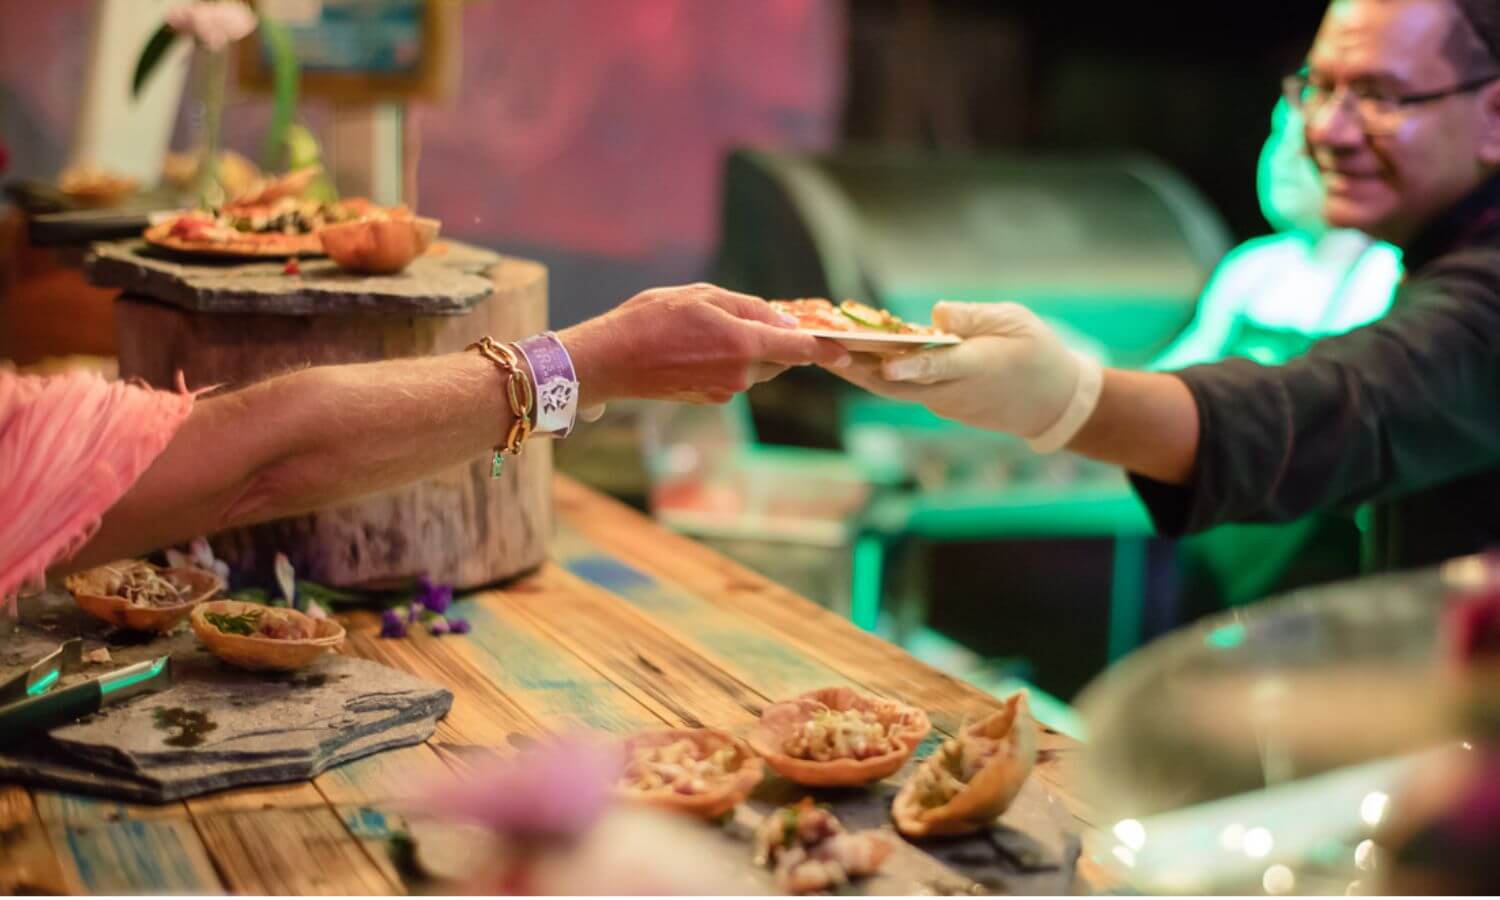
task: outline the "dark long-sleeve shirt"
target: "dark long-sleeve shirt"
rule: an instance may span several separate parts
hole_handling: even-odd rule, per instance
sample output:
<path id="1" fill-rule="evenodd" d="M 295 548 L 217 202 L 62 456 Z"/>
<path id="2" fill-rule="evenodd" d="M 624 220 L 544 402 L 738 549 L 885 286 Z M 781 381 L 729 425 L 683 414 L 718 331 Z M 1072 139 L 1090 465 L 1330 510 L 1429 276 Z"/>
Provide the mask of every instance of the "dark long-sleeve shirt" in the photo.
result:
<path id="1" fill-rule="evenodd" d="M 1423 565 L 1500 542 L 1500 180 L 1498 176 L 1476 190 L 1405 248 L 1406 278 L 1398 290 L 1393 312 L 1380 322 L 1316 344 L 1305 356 L 1283 366 L 1268 367 L 1237 358 L 1177 372 L 1191 390 L 1201 419 L 1196 471 L 1187 486 L 1171 486 L 1137 476 L 1132 479 L 1161 533 L 1174 537 L 1228 522 L 1285 521 L 1315 510 L 1348 509 L 1373 501 L 1369 562 L 1377 569 Z"/>

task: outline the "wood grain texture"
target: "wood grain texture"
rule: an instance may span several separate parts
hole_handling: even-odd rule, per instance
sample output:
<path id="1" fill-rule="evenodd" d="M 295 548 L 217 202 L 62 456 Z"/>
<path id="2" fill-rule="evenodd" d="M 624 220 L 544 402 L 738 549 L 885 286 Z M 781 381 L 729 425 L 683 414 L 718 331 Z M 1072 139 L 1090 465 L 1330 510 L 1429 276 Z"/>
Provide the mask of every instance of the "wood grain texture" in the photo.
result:
<path id="1" fill-rule="evenodd" d="M 540 631 L 590 665 L 660 719 L 676 726 L 731 728 L 755 721 L 766 704 L 766 698 L 690 647 L 679 643 L 627 608 L 618 599 L 549 564 L 530 580 L 540 591 L 494 593 L 485 598 L 497 608 L 513 609 L 529 618 Z"/>
<path id="2" fill-rule="evenodd" d="M 238 570 L 269 572 L 275 553 L 284 551 L 302 576 L 330 585 L 356 586 L 423 574 L 465 588 L 495 584 L 535 568 L 544 559 L 551 528 L 551 443 L 541 440 L 529 443 L 525 453 L 506 464 L 502 478 L 490 479 L 488 459 L 478 459 L 399 489 L 377 494 L 348 505 L 217 535 L 212 540 L 215 552 Z M 172 387 L 180 370 L 190 387 L 237 386 L 305 366 L 353 363 L 458 352 L 482 334 L 509 341 L 544 329 L 547 315 L 546 269 L 535 263 L 506 258 L 486 271 L 492 293 L 465 315 L 455 317 L 254 314 L 228 315 L 188 312 L 128 294 L 118 302 L 116 313 L 121 376 L 141 378 L 156 387 Z"/>
<path id="3" fill-rule="evenodd" d="M 621 691 L 672 725 L 713 727 L 742 734 L 756 721 L 769 698 L 761 681 L 777 682 L 774 665 L 747 668 L 737 677 L 717 656 L 675 636 L 616 595 L 551 565 L 527 580 L 540 590 L 488 594 L 531 618 L 557 642 L 618 685 Z M 969 874 L 961 874 L 926 849 L 904 841 L 894 842 L 895 852 L 878 877 L 863 886 L 873 892 L 911 892 L 917 886 L 940 892 L 966 891 L 981 871 L 969 865 Z M 1029 784 L 1004 817 L 1005 824 L 1037 839 L 1045 859 L 1068 859 L 1050 879 L 1054 883 L 1071 876 L 1071 854 L 1062 824 L 1067 814 L 1054 808 L 1045 788 L 1039 783 Z M 848 827 L 858 829 L 889 827 L 889 801 L 923 755 L 931 752 L 940 738 L 935 732 L 902 771 L 867 790 L 820 792 L 815 795 L 830 804 Z M 750 832 L 769 811 L 811 792 L 771 776 L 737 812 L 737 820 Z"/>
<path id="4" fill-rule="evenodd" d="M 115 895 L 180 893 L 197 894 L 222 892 L 223 884 L 192 821 L 186 816 L 157 819 L 126 819 L 110 822 L 63 825 L 48 824 L 48 832 L 71 892 Z"/>
<path id="5" fill-rule="evenodd" d="M 57 894 L 69 892 L 70 887 L 66 881 L 56 853 L 28 791 L 20 786 L 0 786 L 0 894 Z"/>
<path id="6" fill-rule="evenodd" d="M 490 591 L 476 597 L 472 606 L 467 607 L 472 630 L 457 650 L 547 732 L 564 733 L 585 730 L 624 734 L 659 724 L 660 720 L 638 704 L 618 702 L 619 687 L 555 642 L 549 634 L 505 604 L 502 595 Z M 517 590 L 536 590 L 535 575 L 524 580 Z"/>
<path id="7" fill-rule="evenodd" d="M 543 730 L 487 674 L 492 667 L 478 662 L 460 646 L 464 641 L 448 638 L 435 638 L 418 633 L 402 640 L 379 639 L 378 617 L 367 614 L 352 619 L 350 634 L 344 648 L 345 652 L 388 665 L 450 687 L 454 694 L 454 703 L 447 716 L 439 722 L 434 737 L 435 742 L 448 745 L 495 747 L 508 745 L 512 734 L 537 735 Z M 461 601 L 454 606 L 455 614 L 468 615 L 470 604 Z"/>
<path id="8" fill-rule="evenodd" d="M 561 565 L 641 609 L 655 622 L 703 645 L 709 654 L 724 653 L 728 669 L 749 662 L 757 650 L 753 635 L 763 635 L 784 648 L 773 654 L 799 656 L 823 665 L 855 685 L 926 709 L 938 729 L 949 734 L 996 709 L 998 700 L 966 682 L 932 669 L 893 645 L 854 627 L 849 621 L 684 537 L 665 531 L 626 506 L 559 475 L 554 486 L 559 522 L 554 555 Z M 1081 827 L 1102 827 L 1096 811 L 1072 790 L 1077 781 L 1059 770 L 1078 753 L 1077 741 L 1043 727 L 1036 774 L 1063 803 Z M 796 669 L 783 658 L 765 667 L 779 678 L 796 678 Z M 741 628 L 752 640 L 739 648 L 732 635 Z M 702 610 L 708 605 L 736 617 L 726 620 Z"/>
<path id="9" fill-rule="evenodd" d="M 198 827 L 205 843 L 213 853 L 228 889 L 236 893 L 290 895 L 357 895 L 390 894 L 402 890 L 375 863 L 331 808 L 323 807 L 224 812 L 198 818 Z"/>
<path id="10" fill-rule="evenodd" d="M 777 640 L 821 661 L 855 682 L 877 692 L 899 698 L 928 710 L 936 725 L 947 733 L 996 709 L 997 699 L 968 683 L 927 666 L 894 645 L 857 628 L 846 619 L 685 538 L 652 525 L 636 511 L 564 477 L 558 477 L 554 486 L 560 523 L 598 548 L 601 553 L 662 582 L 670 593 L 717 605 L 761 624 Z M 1044 728 L 1042 748 L 1077 748 L 1076 740 Z M 652 615 L 668 616 L 671 607 L 656 607 Z M 622 585 L 631 600 L 642 596 Z"/>

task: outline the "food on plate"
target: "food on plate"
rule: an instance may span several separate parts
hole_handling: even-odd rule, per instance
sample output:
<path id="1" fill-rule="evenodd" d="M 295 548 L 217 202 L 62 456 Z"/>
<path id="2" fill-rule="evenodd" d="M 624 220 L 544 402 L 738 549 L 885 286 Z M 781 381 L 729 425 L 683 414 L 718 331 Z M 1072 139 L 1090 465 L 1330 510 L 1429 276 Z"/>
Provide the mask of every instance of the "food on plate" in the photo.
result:
<path id="1" fill-rule="evenodd" d="M 326 203 L 289 196 L 280 196 L 273 199 L 251 203 L 232 201 L 216 210 L 194 210 L 175 215 L 151 226 L 145 231 L 145 238 L 151 244 L 180 252 L 207 255 L 281 258 L 322 253 L 322 245 L 316 231 L 324 226 L 357 219 L 368 214 L 374 207 L 367 199 L 355 198 Z"/>
<path id="2" fill-rule="evenodd" d="M 345 636 L 345 629 L 332 619 L 315 619 L 295 610 L 232 600 L 221 600 L 200 605 L 193 610 L 190 621 L 193 631 L 209 651 L 230 664 L 253 670 L 288 671 L 304 667 L 341 643 Z"/>
<path id="3" fill-rule="evenodd" d="M 148 243 L 180 252 L 204 255 L 261 257 L 283 257 L 321 254 L 323 245 L 316 232 L 326 226 L 376 216 L 394 219 L 411 217 L 404 207 L 382 209 L 363 197 L 326 202 L 302 195 L 321 171 L 316 167 L 308 167 L 274 179 L 260 179 L 217 209 L 187 211 L 167 217 L 148 228 L 144 234 Z"/>
<path id="4" fill-rule="evenodd" d="M 223 585 L 213 574 L 193 569 L 159 568 L 140 559 L 112 563 L 69 576 L 63 582 L 80 607 L 92 615 L 116 626 L 133 630 L 166 632 L 187 616 L 192 609 L 222 589 Z"/>
<path id="5" fill-rule="evenodd" d="M 912 838 L 973 832 L 987 828 L 1014 800 L 1032 770 L 1037 754 L 1037 726 L 1031 715 L 1025 691 L 1019 691 L 1007 697 L 1001 710 L 962 729 L 957 736 L 945 742 L 936 753 L 924 760 L 899 791 L 892 805 L 892 816 L 899 831 Z"/>
<path id="6" fill-rule="evenodd" d="M 781 808 L 768 815 L 757 830 L 755 840 L 755 864 L 773 867 L 778 890 L 798 894 L 830 889 L 847 884 L 851 879 L 876 873 L 893 850 L 891 842 L 875 832 L 848 833 L 832 812 L 813 804 L 812 798 L 805 798 L 798 804 Z"/>
<path id="7" fill-rule="evenodd" d="M 724 815 L 746 798 L 764 776 L 763 762 L 743 744 L 726 733 L 710 729 L 668 729 L 637 734 L 625 742 L 626 768 L 618 783 L 618 792 L 628 798 L 709 819 Z"/>
<path id="8" fill-rule="evenodd" d="M 115 205 L 137 190 L 138 180 L 130 176 L 110 171 L 93 164 L 81 164 L 69 167 L 60 174 L 58 180 L 59 190 L 73 202 L 86 207 L 106 207 Z"/>
<path id="9" fill-rule="evenodd" d="M 322 227 L 317 233 L 323 250 L 340 268 L 350 271 L 371 274 L 393 274 L 406 268 L 412 260 L 426 251 L 437 236 L 440 226 L 439 220 L 396 213 L 373 209 L 369 214 L 355 220 Z"/>
<path id="10" fill-rule="evenodd" d="M 905 704 L 861 694 L 844 687 L 820 689 L 767 707 L 748 739 L 752 748 L 778 773 L 799 784 L 811 786 L 854 786 L 873 782 L 897 772 L 931 729 L 926 713 Z"/>
<path id="11" fill-rule="evenodd" d="M 908 323 L 889 311 L 874 308 L 848 299 L 836 306 L 830 300 L 818 298 L 804 298 L 791 300 L 772 300 L 771 305 L 780 311 L 796 318 L 801 328 L 807 330 L 859 333 L 878 333 L 900 335 L 941 335 L 936 328 Z"/>

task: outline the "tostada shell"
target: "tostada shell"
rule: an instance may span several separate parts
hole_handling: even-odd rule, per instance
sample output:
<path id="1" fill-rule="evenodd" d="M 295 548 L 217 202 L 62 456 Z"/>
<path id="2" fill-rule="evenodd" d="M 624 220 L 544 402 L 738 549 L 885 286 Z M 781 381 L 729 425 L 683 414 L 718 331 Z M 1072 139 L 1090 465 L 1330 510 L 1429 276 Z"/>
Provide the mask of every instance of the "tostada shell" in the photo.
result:
<path id="1" fill-rule="evenodd" d="M 739 764 L 731 779 L 702 794 L 686 796 L 668 792 L 638 790 L 628 787 L 622 777 L 616 792 L 622 797 L 672 811 L 685 813 L 705 819 L 714 819 L 725 814 L 747 798 L 764 776 L 764 763 L 744 743 L 723 731 L 704 728 L 700 729 L 666 729 L 641 732 L 624 741 L 627 767 L 636 748 L 670 745 L 686 738 L 707 755 L 727 745 L 735 747 Z"/>
<path id="2" fill-rule="evenodd" d="M 226 662 L 242 668 L 259 671 L 290 671 L 301 668 L 315 661 L 321 655 L 339 646 L 345 638 L 345 629 L 333 619 L 315 619 L 293 609 L 269 607 L 233 600 L 222 600 L 204 604 L 194 609 L 190 621 L 193 631 L 209 651 Z M 206 620 L 209 613 L 234 616 L 251 610 L 261 610 L 263 615 L 287 619 L 312 629 L 312 637 L 301 639 L 279 639 L 256 635 L 249 636 L 224 633 Z"/>
<path id="3" fill-rule="evenodd" d="M 931 729 L 927 714 L 919 709 L 894 701 L 862 694 L 844 686 L 817 690 L 768 706 L 747 738 L 749 744 L 777 773 L 799 784 L 816 787 L 857 786 L 877 781 L 899 771 Z M 860 760 L 846 758 L 822 762 L 795 757 L 784 752 L 787 740 L 818 711 L 825 708 L 838 711 L 854 709 L 872 712 L 888 726 L 895 749 L 885 754 Z"/>
<path id="4" fill-rule="evenodd" d="M 1030 712 L 1026 691 L 1017 691 L 1005 699 L 1003 708 L 982 720 L 964 727 L 957 738 L 951 739 L 924 761 L 902 786 L 892 804 L 892 817 L 900 833 L 913 838 L 974 832 L 988 827 L 1013 802 L 1033 768 L 1037 754 L 1038 728 Z M 924 771 L 940 765 L 944 752 L 961 742 L 969 749 L 992 752 L 977 773 L 945 805 L 924 808 L 918 797 L 918 776 Z"/>
<path id="5" fill-rule="evenodd" d="M 115 577 L 112 569 L 131 562 L 122 561 L 70 575 L 63 582 L 81 608 L 93 616 L 116 626 L 130 630 L 166 633 L 191 612 L 193 608 L 223 589 L 223 583 L 213 573 L 193 568 L 163 568 L 144 563 L 161 575 L 177 583 L 190 586 L 189 600 L 164 607 L 139 605 L 121 595 L 110 593 L 111 579 Z"/>
<path id="6" fill-rule="evenodd" d="M 324 226 L 316 232 L 324 252 L 343 270 L 372 274 L 392 274 L 402 271 L 418 256 L 426 251 L 438 234 L 440 222 L 435 219 L 407 216 L 383 218 L 369 218 Z"/>

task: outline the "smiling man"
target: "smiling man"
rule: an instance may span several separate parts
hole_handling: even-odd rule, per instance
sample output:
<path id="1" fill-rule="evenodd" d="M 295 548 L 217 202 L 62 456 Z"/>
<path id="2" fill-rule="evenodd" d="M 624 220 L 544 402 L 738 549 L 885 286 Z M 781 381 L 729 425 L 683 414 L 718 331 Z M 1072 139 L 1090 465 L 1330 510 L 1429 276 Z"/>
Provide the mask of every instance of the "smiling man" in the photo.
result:
<path id="1" fill-rule="evenodd" d="M 1500 4 L 1493 0 L 1333 0 L 1303 70 L 1287 79 L 1288 99 L 1305 115 L 1307 145 L 1325 180 L 1324 218 L 1334 227 L 1353 227 L 1402 247 L 1408 272 L 1391 315 L 1379 323 L 1319 343 L 1302 359 L 1269 368 L 1241 358 L 1166 374 L 1108 370 L 1072 353 L 1029 311 L 1016 305 L 938 304 L 936 323 L 967 338 L 961 345 L 879 361 L 864 360 L 837 373 L 882 395 L 917 401 L 950 418 L 1027 437 L 1043 452 L 1064 448 L 1126 467 L 1161 532 L 1175 536 L 1232 521 L 1286 521 L 1316 509 L 1351 508 L 1375 500 L 1369 563 L 1382 568 L 1428 563 L 1500 541 Z"/>

